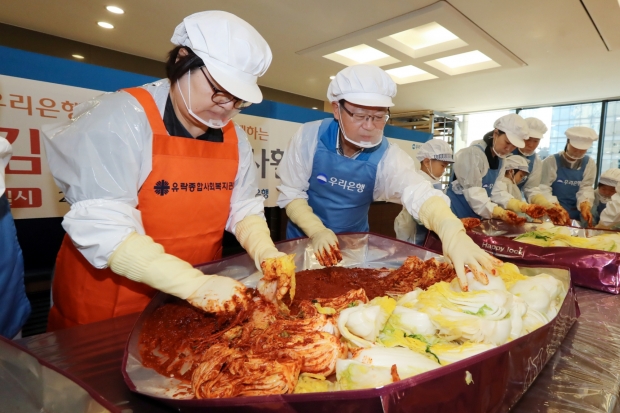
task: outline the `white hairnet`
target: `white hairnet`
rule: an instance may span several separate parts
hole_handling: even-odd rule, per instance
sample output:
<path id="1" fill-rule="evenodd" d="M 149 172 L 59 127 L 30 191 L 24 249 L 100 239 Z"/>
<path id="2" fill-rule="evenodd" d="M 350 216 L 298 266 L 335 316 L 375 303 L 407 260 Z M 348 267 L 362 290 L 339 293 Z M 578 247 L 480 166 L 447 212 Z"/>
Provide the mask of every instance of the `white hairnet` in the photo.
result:
<path id="1" fill-rule="evenodd" d="M 522 117 L 516 114 L 509 114 L 501 117 L 494 122 L 494 128 L 495 128 L 504 132 L 508 138 L 510 142 L 518 148 L 523 148 L 525 145 L 525 140 L 529 139 L 529 129 L 526 123 Z"/>
<path id="2" fill-rule="evenodd" d="M 348 67 L 340 71 L 331 82 L 328 88 L 327 97 L 330 102 L 338 101 L 344 99 L 351 103 L 364 106 L 379 107 L 389 107 L 394 106 L 392 99 L 397 94 L 397 88 L 395 83 L 389 75 L 383 70 L 376 66 L 360 64 Z"/>
<path id="3" fill-rule="evenodd" d="M 529 129 L 529 137 L 540 139 L 542 139 L 544 135 L 548 130 L 547 126 L 539 119 L 534 117 L 530 117 L 525 119 L 524 119 Z"/>
<path id="4" fill-rule="evenodd" d="M 272 54 L 268 44 L 260 34 L 247 22 L 230 13 L 222 11 L 205 11 L 189 15 L 177 26 L 171 39 L 172 44 L 190 47 L 202 60 L 215 81 L 227 91 L 236 97 L 254 103 L 260 103 L 262 99 L 262 94 L 257 84 L 257 78 L 261 76 L 267 71 L 272 59 Z"/>
<path id="5" fill-rule="evenodd" d="M 591 128 L 583 126 L 577 126 L 566 129 L 565 134 L 569 140 L 569 143 L 574 147 L 581 150 L 587 150 L 592 146 L 593 142 L 598 140 L 598 136 L 596 132 Z"/>
<path id="6" fill-rule="evenodd" d="M 431 139 L 423 144 L 418 150 L 416 154 L 416 158 L 421 162 L 425 159 L 431 159 L 449 162 L 454 162 L 453 155 L 453 151 L 451 146 L 446 142 L 440 139 Z"/>
<path id="7" fill-rule="evenodd" d="M 505 170 L 512 170 L 516 169 L 529 173 L 529 165 L 528 161 L 525 157 L 518 155 L 512 155 L 504 158 L 504 164 Z"/>
<path id="8" fill-rule="evenodd" d="M 617 184 L 620 183 L 620 168 L 610 168 L 602 173 L 599 179 L 599 184 L 607 185 L 609 186 L 616 187 Z"/>

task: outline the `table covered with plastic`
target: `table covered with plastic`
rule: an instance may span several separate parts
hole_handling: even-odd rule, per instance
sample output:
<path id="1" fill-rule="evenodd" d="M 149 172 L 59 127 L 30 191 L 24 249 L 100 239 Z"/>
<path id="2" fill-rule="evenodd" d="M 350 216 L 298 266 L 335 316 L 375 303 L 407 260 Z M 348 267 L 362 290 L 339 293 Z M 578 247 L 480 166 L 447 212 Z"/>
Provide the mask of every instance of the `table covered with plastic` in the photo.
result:
<path id="1" fill-rule="evenodd" d="M 525 264 L 532 265 L 548 265 L 554 267 L 565 267 L 570 269 L 572 281 L 576 285 L 615 294 L 620 294 L 620 253 L 608 251 L 563 246 L 543 247 L 517 241 L 513 238 L 538 229 L 539 224 L 529 223 L 517 226 L 508 224 L 499 220 L 483 220 L 479 226 L 470 229 L 467 233 L 475 243 L 483 249 L 499 258 L 513 263 L 517 265 Z M 617 234 L 617 231 L 584 228 L 572 226 L 564 227 L 573 237 L 588 238 L 598 235 L 609 234 Z M 437 235 L 430 230 L 423 246 L 438 253 L 442 251 L 442 245 Z"/>
<path id="2" fill-rule="evenodd" d="M 540 374 L 512 411 L 543 412 L 571 411 L 588 412 L 614 411 L 620 383 L 620 297 L 587 290 L 578 289 L 581 315 L 546 366 L 542 368 L 548 355 L 544 349 L 526 360 L 527 371 Z M 44 360 L 81 380 L 124 412 L 157 412 L 178 411 L 152 398 L 131 392 L 122 379 L 122 360 L 126 342 L 137 318 L 137 314 L 23 339 L 19 343 Z M 441 399 L 446 387 L 438 384 L 432 393 L 421 395 L 429 399 L 427 406 L 412 411 L 437 411 L 437 404 L 431 403 L 432 399 Z M 471 406 L 464 406 L 470 411 L 505 411 L 508 407 L 504 404 L 479 403 Z M 253 411 L 298 411 L 292 404 L 268 403 L 257 407 Z M 493 399 L 491 392 L 503 391 L 489 386 L 481 387 L 485 380 L 479 380 L 478 384 L 474 383 L 470 389 L 489 400 Z M 401 405 L 399 400 L 390 399 L 389 403 L 375 405 L 375 411 L 398 411 Z M 501 358 L 510 358 L 510 354 L 500 354 L 494 361 L 501 365 Z M 237 411 L 242 406 L 238 405 L 230 411 Z M 518 347 L 525 348 L 528 343 L 521 343 Z"/>

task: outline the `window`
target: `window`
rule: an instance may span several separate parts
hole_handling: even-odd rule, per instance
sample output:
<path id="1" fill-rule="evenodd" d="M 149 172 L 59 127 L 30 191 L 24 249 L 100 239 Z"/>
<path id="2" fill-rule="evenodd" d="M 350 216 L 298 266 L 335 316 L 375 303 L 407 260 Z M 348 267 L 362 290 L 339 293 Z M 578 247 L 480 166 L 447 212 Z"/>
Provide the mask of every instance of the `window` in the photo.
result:
<path id="1" fill-rule="evenodd" d="M 605 129 L 604 134 L 601 140 L 603 144 L 603 150 L 600 168 L 601 173 L 611 168 L 620 168 L 620 101 L 615 101 L 613 102 L 608 102 L 605 123 Z"/>

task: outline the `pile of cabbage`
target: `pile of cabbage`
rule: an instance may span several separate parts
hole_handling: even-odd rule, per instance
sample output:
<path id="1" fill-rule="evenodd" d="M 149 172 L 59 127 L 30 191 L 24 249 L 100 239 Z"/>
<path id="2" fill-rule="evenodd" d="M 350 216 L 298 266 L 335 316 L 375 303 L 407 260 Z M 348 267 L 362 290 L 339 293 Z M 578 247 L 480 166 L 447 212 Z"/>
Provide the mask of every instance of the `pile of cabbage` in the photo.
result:
<path id="1" fill-rule="evenodd" d="M 588 238 L 584 237 L 572 236 L 570 228 L 561 226 L 555 227 L 550 223 L 546 223 L 539 226 L 535 231 L 531 231 L 518 236 L 513 240 L 543 247 L 570 247 L 591 249 L 614 252 L 620 252 L 620 233 L 606 233 L 594 236 Z"/>
<path id="2" fill-rule="evenodd" d="M 499 270 L 499 276 L 490 276 L 488 285 L 483 285 L 468 274 L 469 292 L 461 292 L 456 279 L 451 283 L 439 282 L 425 291 L 418 289 L 399 297 L 378 297 L 367 303 L 344 309 L 337 316 L 337 325 L 342 341 L 348 345 L 348 358 L 338 360 L 336 366 L 336 381 L 332 382 L 319 375 L 311 374 L 301 374 L 295 393 L 361 389 L 380 387 L 476 355 L 532 332 L 552 320 L 558 313 L 567 291 L 563 282 L 546 273 L 528 277 L 521 274 L 514 264 L 506 263 Z"/>

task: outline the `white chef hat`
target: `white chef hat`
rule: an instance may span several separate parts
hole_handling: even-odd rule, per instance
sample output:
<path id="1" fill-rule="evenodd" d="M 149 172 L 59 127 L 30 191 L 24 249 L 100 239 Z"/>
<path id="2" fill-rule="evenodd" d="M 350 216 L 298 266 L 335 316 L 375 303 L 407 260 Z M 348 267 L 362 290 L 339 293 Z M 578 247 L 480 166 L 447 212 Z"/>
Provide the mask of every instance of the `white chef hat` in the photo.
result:
<path id="1" fill-rule="evenodd" d="M 510 155 L 504 159 L 504 165 L 506 170 L 515 170 L 515 169 L 523 171 L 529 174 L 529 164 L 528 160 L 524 157 L 519 155 Z"/>
<path id="2" fill-rule="evenodd" d="M 525 140 L 529 139 L 529 129 L 524 119 L 520 116 L 516 114 L 509 114 L 501 117 L 495 121 L 494 128 L 503 131 L 506 135 L 511 143 L 518 148 L 523 148 L 525 145 Z"/>
<path id="3" fill-rule="evenodd" d="M 260 103 L 262 99 L 262 94 L 257 84 L 257 78 L 261 76 L 267 71 L 272 59 L 272 53 L 266 41 L 249 23 L 230 13 L 222 11 L 205 11 L 189 15 L 177 26 L 171 39 L 172 44 L 189 47 L 202 59 L 213 79 L 227 91 L 236 97 L 254 103 Z"/>
<path id="4" fill-rule="evenodd" d="M 599 180 L 599 184 L 607 185 L 609 186 L 616 187 L 616 185 L 620 183 L 620 168 L 610 168 L 601 174 Z"/>
<path id="5" fill-rule="evenodd" d="M 544 135 L 548 130 L 547 126 L 539 119 L 534 117 L 530 117 L 524 119 L 529 129 L 529 137 L 533 138 L 542 139 Z"/>
<path id="6" fill-rule="evenodd" d="M 574 147 L 581 150 L 587 150 L 592 146 L 593 142 L 598 140 L 598 136 L 596 132 L 591 128 L 583 126 L 575 126 L 567 129 L 565 133 L 568 139 L 570 144 Z"/>
<path id="7" fill-rule="evenodd" d="M 395 83 L 389 75 L 383 70 L 376 66 L 361 64 L 348 67 L 340 71 L 331 82 L 328 88 L 327 97 L 330 102 L 338 101 L 344 99 L 351 103 L 364 106 L 379 107 L 390 107 L 394 106 L 392 99 L 397 94 L 397 88 Z"/>
<path id="8" fill-rule="evenodd" d="M 453 155 L 453 151 L 451 146 L 446 142 L 440 139 L 431 139 L 423 144 L 418 150 L 416 154 L 416 158 L 421 162 L 425 159 L 431 159 L 449 162 L 454 163 Z"/>

